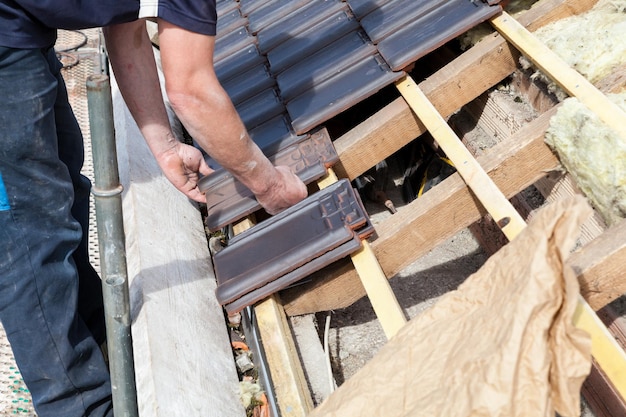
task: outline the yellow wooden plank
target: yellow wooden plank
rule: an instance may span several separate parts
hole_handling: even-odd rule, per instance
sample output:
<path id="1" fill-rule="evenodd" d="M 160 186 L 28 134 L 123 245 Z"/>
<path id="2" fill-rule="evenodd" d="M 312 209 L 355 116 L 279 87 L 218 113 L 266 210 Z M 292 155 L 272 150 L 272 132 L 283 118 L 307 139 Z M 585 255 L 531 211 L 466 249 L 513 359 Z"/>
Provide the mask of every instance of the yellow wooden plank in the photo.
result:
<path id="1" fill-rule="evenodd" d="M 574 318 L 574 322 L 576 326 L 590 334 L 592 342 L 592 354 L 599 366 L 622 398 L 626 398 L 626 355 L 624 351 L 618 344 L 615 339 L 582 296 L 579 296 L 579 301 Z"/>
<path id="2" fill-rule="evenodd" d="M 361 249 L 351 255 L 351 259 L 365 289 L 368 295 L 371 304 L 379 320 L 387 338 L 389 339 L 395 335 L 406 323 L 406 318 L 380 265 L 368 242 L 364 240 Z"/>
<path id="3" fill-rule="evenodd" d="M 479 164 L 410 76 L 407 76 L 397 82 L 396 86 L 404 98 L 415 113 L 433 136 L 446 155 L 454 164 L 458 172 L 472 191 L 495 220 L 498 225 L 510 241 L 515 236 L 526 226 L 523 219 Z"/>
<path id="4" fill-rule="evenodd" d="M 600 119 L 626 139 L 626 113 L 618 106 L 610 100 L 579 73 L 570 66 L 515 19 L 503 11 L 502 15 L 490 19 L 491 23 L 499 33 L 519 50 L 545 74 L 549 77 L 571 96 L 574 96 L 600 117 Z"/>
<path id="5" fill-rule="evenodd" d="M 277 403 L 282 417 L 305 417 L 314 407 L 304 373 L 284 310 L 278 296 L 273 295 L 258 303 L 254 306 L 257 324 L 274 387 Z"/>
<path id="6" fill-rule="evenodd" d="M 401 307 L 394 294 L 389 282 L 368 242 L 364 239 L 361 249 L 351 255 L 351 260 L 365 289 L 371 304 L 385 334 L 388 339 L 392 337 L 406 324 L 407 320 Z M 318 187 L 324 188 L 337 181 L 337 177 L 332 169 L 328 169 L 327 175 L 318 181 Z"/>

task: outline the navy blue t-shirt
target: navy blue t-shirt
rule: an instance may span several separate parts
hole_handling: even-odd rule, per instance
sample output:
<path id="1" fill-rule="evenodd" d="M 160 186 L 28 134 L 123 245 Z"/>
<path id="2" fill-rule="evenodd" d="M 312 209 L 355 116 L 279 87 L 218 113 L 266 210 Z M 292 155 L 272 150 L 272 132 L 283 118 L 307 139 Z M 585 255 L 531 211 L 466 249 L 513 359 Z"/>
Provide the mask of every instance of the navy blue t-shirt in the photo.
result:
<path id="1" fill-rule="evenodd" d="M 99 27 L 137 20 L 140 8 L 140 0 L 0 0 L 0 46 L 19 48 L 39 48 L 52 46 L 56 39 L 56 29 L 81 29 Z M 215 0 L 158 0 L 158 16 L 172 23 L 192 31 L 215 36 L 216 14 Z"/>
<path id="2" fill-rule="evenodd" d="M 34 48 L 47 47 L 54 44 L 56 37 L 56 29 L 80 29 L 105 26 L 110 24 L 127 22 L 137 19 L 139 8 L 139 0 L 0 0 L 0 45 L 9 47 L 22 48 Z"/>

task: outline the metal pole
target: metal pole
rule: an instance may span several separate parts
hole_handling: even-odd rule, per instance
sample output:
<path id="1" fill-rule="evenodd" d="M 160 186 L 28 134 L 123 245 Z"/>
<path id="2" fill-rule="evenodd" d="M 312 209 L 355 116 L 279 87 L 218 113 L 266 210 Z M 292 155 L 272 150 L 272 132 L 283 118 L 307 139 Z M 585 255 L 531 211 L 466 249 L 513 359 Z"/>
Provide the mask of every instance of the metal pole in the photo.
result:
<path id="1" fill-rule="evenodd" d="M 261 386 L 265 391 L 271 416 L 280 417 L 280 410 L 276 401 L 276 396 L 265 354 L 258 329 L 254 309 L 250 307 L 246 307 L 241 313 L 242 319 L 242 324 L 247 343 L 254 355 L 253 359 L 254 363 L 258 365 L 258 379 Z"/>
<path id="2" fill-rule="evenodd" d="M 114 128 L 112 101 L 109 77 L 103 74 L 90 75 L 87 80 L 87 93 L 95 179 L 92 191 L 95 202 L 106 323 L 107 341 L 114 413 L 116 417 L 138 417 L 138 412 L 132 346 L 130 308 L 121 198 L 122 188 L 119 181 Z"/>

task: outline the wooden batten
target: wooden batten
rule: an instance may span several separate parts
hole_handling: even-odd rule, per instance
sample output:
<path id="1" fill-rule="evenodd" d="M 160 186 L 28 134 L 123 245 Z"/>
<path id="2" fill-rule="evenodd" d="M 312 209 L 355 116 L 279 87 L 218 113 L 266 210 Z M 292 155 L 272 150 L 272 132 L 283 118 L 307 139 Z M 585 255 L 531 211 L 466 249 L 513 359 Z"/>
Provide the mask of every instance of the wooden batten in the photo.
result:
<path id="1" fill-rule="evenodd" d="M 313 402 L 304 373 L 285 313 L 278 295 L 273 295 L 258 303 L 254 306 L 257 323 L 270 373 L 277 399 L 277 403 L 281 416 L 290 417 L 305 417 L 313 408 Z"/>
<path id="2" fill-rule="evenodd" d="M 618 225 L 610 228 L 601 235 L 579 251 L 573 254 L 568 262 L 574 269 L 578 275 L 581 286 L 581 293 L 594 309 L 598 310 L 626 293 L 626 282 L 624 278 L 624 259 L 626 259 L 626 220 L 622 220 Z"/>

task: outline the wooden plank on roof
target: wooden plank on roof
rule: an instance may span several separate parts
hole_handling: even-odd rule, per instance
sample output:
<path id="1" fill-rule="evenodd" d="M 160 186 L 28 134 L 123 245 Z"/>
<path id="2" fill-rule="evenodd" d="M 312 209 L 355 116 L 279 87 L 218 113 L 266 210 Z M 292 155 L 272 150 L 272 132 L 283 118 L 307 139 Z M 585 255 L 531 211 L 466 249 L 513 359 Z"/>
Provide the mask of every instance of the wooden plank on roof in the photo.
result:
<path id="1" fill-rule="evenodd" d="M 574 269 L 578 275 L 582 293 L 594 310 L 598 310 L 626 293 L 626 273 L 624 268 L 626 257 L 626 220 L 622 220 L 619 224 L 610 228 L 597 238 L 570 257 L 568 262 Z"/>
<path id="2" fill-rule="evenodd" d="M 254 306 L 257 324 L 271 377 L 280 413 L 284 417 L 304 417 L 314 408 L 313 403 L 291 331 L 285 313 L 278 295 L 273 295 L 258 303 Z"/>
<path id="3" fill-rule="evenodd" d="M 122 98 L 114 78 L 112 78 L 115 128 L 121 181 L 124 187 L 123 209 L 131 303 L 133 344 L 139 412 L 141 416 L 178 417 L 193 415 L 218 415 L 224 417 L 240 417 L 246 413 L 237 395 L 238 378 L 222 310 L 214 294 L 216 285 L 200 211 L 163 176 Z"/>
<path id="4" fill-rule="evenodd" d="M 371 248 L 369 242 L 363 241 L 363 247 L 358 251 L 351 255 L 351 259 L 365 289 L 374 310 L 387 338 L 390 339 L 406 324 L 407 320 L 398 301 Z"/>

